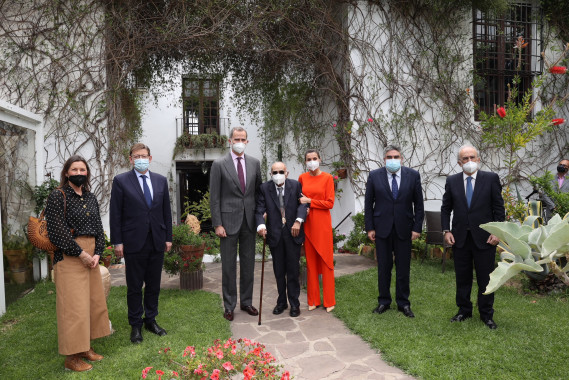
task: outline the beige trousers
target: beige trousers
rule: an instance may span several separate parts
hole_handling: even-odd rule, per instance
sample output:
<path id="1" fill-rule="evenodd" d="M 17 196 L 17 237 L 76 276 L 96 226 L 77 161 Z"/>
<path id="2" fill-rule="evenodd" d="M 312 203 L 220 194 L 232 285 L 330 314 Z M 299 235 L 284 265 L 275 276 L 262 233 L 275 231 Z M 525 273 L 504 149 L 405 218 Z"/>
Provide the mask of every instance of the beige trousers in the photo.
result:
<path id="1" fill-rule="evenodd" d="M 56 304 L 59 353 L 63 355 L 70 355 L 90 350 L 90 340 L 105 336 L 110 335 L 110 328 L 106 301 L 99 268 L 90 269 L 84 266 L 79 257 L 64 255 L 64 259 L 56 264 L 54 268 L 54 275 L 56 287 Z M 75 241 L 85 251 L 93 256 L 95 247 L 95 238 L 90 236 L 78 236 Z"/>

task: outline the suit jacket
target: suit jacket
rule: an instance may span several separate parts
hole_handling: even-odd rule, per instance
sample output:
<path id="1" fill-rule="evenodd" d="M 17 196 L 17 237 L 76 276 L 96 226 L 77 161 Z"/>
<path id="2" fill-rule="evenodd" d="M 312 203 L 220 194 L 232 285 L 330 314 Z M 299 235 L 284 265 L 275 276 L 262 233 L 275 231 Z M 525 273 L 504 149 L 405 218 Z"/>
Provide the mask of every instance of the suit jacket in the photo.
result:
<path id="1" fill-rule="evenodd" d="M 364 212 L 365 210 L 365 225 L 366 231 L 375 230 L 376 236 L 383 239 L 387 238 L 394 227 L 399 238 L 403 240 L 411 239 L 411 231 L 421 233 L 424 216 L 423 197 L 420 175 L 418 171 L 407 167 L 401 167 L 401 179 L 399 187 L 398 198 L 394 200 L 387 176 L 387 171 L 385 167 L 370 172 L 366 186 Z"/>
<path id="2" fill-rule="evenodd" d="M 210 207 L 213 227 L 222 225 L 229 236 L 238 233 L 242 223 L 244 215 L 248 226 L 252 231 L 256 230 L 254 215 L 255 205 L 255 194 L 262 181 L 259 160 L 249 155 L 244 155 L 246 168 L 246 188 L 244 194 L 241 190 L 237 172 L 230 153 L 215 160 L 212 165 L 210 173 Z"/>
<path id="3" fill-rule="evenodd" d="M 278 195 L 274 182 L 271 180 L 266 182 L 261 185 L 257 194 L 256 207 L 255 214 L 257 226 L 261 224 L 265 223 L 267 228 L 267 235 L 266 240 L 269 247 L 273 247 L 277 246 L 280 239 L 283 228 L 287 228 L 290 231 L 297 218 L 302 218 L 305 222 L 308 205 L 299 202 L 302 190 L 301 184 L 297 180 L 285 179 L 284 206 L 285 210 L 286 226 L 282 228 L 282 220 Z M 292 239 L 299 245 L 304 242 L 304 229 L 302 223 L 299 235 Z M 266 211 L 267 217 L 266 223 L 262 216 Z"/>
<path id="4" fill-rule="evenodd" d="M 172 217 L 167 179 L 163 176 L 152 172 L 149 176 L 153 190 L 153 199 L 150 209 L 147 204 L 137 176 L 133 170 L 115 176 L 113 183 L 110 202 L 110 222 L 111 244 L 124 244 L 125 253 L 134 253 L 140 251 L 144 244 L 148 231 L 151 230 L 155 249 L 161 252 L 165 251 L 165 242 L 172 242 Z"/>
<path id="5" fill-rule="evenodd" d="M 441 222 L 443 230 L 451 230 L 458 248 L 463 248 L 469 229 L 477 247 L 482 250 L 492 246 L 486 243 L 490 234 L 482 229 L 480 225 L 485 223 L 505 220 L 505 213 L 504 202 L 501 193 L 502 188 L 499 177 L 496 173 L 488 172 L 479 170 L 476 179 L 470 207 L 468 207 L 466 198 L 464 181 L 462 172 L 447 177 L 441 208 Z M 450 226 L 450 221 L 451 212 L 453 213 L 452 230 Z"/>
<path id="6" fill-rule="evenodd" d="M 559 188 L 557 173 L 555 173 L 554 178 L 551 182 L 552 189 L 559 193 L 565 193 L 569 192 L 569 174 L 567 174 L 561 188 Z M 556 205 L 553 201 L 548 195 L 544 193 L 541 200 L 546 208 L 551 212 L 552 212 Z"/>

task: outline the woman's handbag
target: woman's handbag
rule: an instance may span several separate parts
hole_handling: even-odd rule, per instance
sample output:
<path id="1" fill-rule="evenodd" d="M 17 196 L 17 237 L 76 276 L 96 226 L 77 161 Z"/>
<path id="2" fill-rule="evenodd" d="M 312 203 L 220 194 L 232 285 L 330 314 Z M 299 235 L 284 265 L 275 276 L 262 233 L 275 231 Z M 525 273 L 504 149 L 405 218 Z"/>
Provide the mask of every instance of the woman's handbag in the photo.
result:
<path id="1" fill-rule="evenodd" d="M 32 245 L 42 250 L 54 252 L 57 248 L 49 239 L 47 228 L 47 223 L 44 218 L 45 208 L 44 208 L 41 213 L 39 218 L 31 216 L 29 218 L 28 227 L 27 229 L 28 239 Z M 61 191 L 64 197 L 64 218 L 66 214 L 66 197 L 64 191 L 60 189 L 57 190 Z"/>

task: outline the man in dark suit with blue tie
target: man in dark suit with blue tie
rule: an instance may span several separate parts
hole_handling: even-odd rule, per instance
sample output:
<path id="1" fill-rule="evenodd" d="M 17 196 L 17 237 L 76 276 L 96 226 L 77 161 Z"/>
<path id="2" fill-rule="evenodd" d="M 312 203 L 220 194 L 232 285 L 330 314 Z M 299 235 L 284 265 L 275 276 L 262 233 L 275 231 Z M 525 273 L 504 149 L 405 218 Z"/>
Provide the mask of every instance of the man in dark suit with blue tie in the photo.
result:
<path id="1" fill-rule="evenodd" d="M 111 243 L 115 245 L 116 256 L 120 258 L 124 255 L 127 290 L 128 319 L 131 326 L 131 334 L 130 338 L 133 343 L 139 343 L 143 340 L 141 330 L 142 326 L 153 333 L 163 337 L 167 332 L 157 324 L 155 319 L 158 313 L 158 302 L 164 253 L 172 248 L 172 218 L 167 179 L 163 176 L 149 171 L 148 167 L 152 159 L 149 148 L 145 144 L 137 143 L 131 148 L 129 159 L 134 169 L 116 176 L 113 181 L 110 204 L 110 219 Z M 144 298 L 141 292 L 144 283 Z"/>
<path id="2" fill-rule="evenodd" d="M 271 179 L 261 185 L 257 194 L 255 214 L 258 234 L 264 237 L 270 249 L 273 262 L 273 269 L 277 283 L 278 297 L 273 313 L 278 315 L 288 308 L 287 297 L 291 307 L 290 312 L 290 317 L 296 317 L 300 315 L 300 309 L 299 296 L 300 292 L 299 271 L 300 249 L 304 239 L 304 232 L 302 224 L 306 218 L 308 204 L 301 204 L 299 200 L 302 196 L 302 188 L 300 182 L 287 178 L 288 172 L 284 163 L 275 161 L 271 168 Z M 264 217 L 266 213 L 266 224 Z"/>
<path id="3" fill-rule="evenodd" d="M 398 309 L 407 317 L 413 318 L 414 314 L 410 307 L 409 297 L 410 265 L 412 241 L 420 237 L 424 215 L 423 198 L 420 175 L 416 170 L 400 165 L 403 158 L 399 147 L 391 145 L 385 148 L 385 167 L 370 172 L 366 185 L 365 200 L 365 227 L 370 240 L 375 241 L 378 265 L 378 287 L 379 291 L 378 306 L 372 312 L 381 314 L 388 310 L 392 301 L 390 292 L 391 276 L 394 256 L 396 268 L 396 301 Z"/>
<path id="4" fill-rule="evenodd" d="M 456 280 L 456 302 L 459 309 L 457 314 L 451 318 L 451 322 L 461 322 L 472 317 L 472 303 L 470 299 L 473 279 L 473 262 L 476 275 L 478 290 L 477 302 L 481 320 L 491 329 L 498 328 L 493 319 L 494 292 L 487 295 L 483 294 L 489 282 L 489 277 L 495 266 L 496 246 L 500 240 L 479 227 L 483 223 L 505 221 L 504 203 L 501 192 L 502 188 L 498 174 L 479 170 L 480 157 L 477 150 L 468 144 L 459 149 L 458 162 L 463 172 L 447 177 L 441 208 L 441 221 L 445 242 L 453 247 L 453 251 Z M 452 222 L 452 230 L 450 222 L 451 211 L 453 215 Z"/>

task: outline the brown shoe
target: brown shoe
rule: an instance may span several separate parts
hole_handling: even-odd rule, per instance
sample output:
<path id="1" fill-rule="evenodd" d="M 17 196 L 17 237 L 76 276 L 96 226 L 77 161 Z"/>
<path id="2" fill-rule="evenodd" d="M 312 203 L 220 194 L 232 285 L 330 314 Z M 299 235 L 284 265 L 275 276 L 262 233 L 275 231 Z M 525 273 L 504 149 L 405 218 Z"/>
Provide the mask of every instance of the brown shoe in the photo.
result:
<path id="1" fill-rule="evenodd" d="M 87 359 L 88 361 L 95 362 L 102 360 L 105 357 L 101 355 L 94 352 L 94 351 L 91 346 L 91 348 L 88 351 L 80 353 L 77 355 L 81 358 Z"/>
<path id="2" fill-rule="evenodd" d="M 88 371 L 92 369 L 92 365 L 81 360 L 79 356 L 77 355 L 67 355 L 65 361 L 65 369 L 80 372 Z"/>

